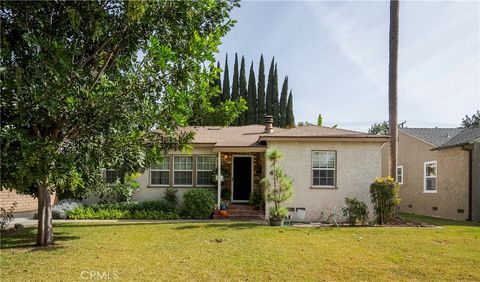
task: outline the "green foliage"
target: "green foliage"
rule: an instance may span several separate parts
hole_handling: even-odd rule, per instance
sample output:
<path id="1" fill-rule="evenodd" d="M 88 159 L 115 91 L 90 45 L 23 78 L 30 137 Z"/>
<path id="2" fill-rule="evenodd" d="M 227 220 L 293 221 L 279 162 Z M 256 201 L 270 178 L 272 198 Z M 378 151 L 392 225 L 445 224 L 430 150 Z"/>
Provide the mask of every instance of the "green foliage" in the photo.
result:
<path id="1" fill-rule="evenodd" d="M 376 124 L 378 123 L 374 123 L 369 129 L 368 132 L 369 134 L 382 135 L 389 135 L 389 124 L 387 121 L 383 121 L 383 122 Z"/>
<path id="2" fill-rule="evenodd" d="M 94 209 L 90 207 L 78 207 L 68 212 L 67 215 L 69 219 L 135 219 L 158 220 L 167 220 L 178 219 L 180 218 L 177 213 L 171 212 L 167 212 L 156 210 L 137 210 L 133 211 L 116 209 Z"/>
<path id="3" fill-rule="evenodd" d="M 235 55 L 235 60 L 234 65 L 233 76 L 232 87 L 231 100 L 235 101 L 239 100 L 240 96 L 239 79 L 239 75 L 238 56 L 236 52 Z"/>
<path id="4" fill-rule="evenodd" d="M 318 117 L 317 122 L 317 126 L 322 126 L 323 124 L 323 118 L 321 114 L 319 114 Z"/>
<path id="5" fill-rule="evenodd" d="M 225 187 L 222 187 L 221 190 L 221 199 L 224 201 L 230 202 L 231 200 L 231 190 Z"/>
<path id="6" fill-rule="evenodd" d="M 226 54 L 225 61 L 223 79 L 223 84 L 222 99 L 221 99 L 223 102 L 229 100 L 230 98 L 230 84 L 229 77 L 228 58 L 228 54 Z"/>
<path id="7" fill-rule="evenodd" d="M 247 96 L 248 100 L 248 107 L 246 124 L 256 124 L 257 118 L 256 114 L 257 112 L 257 99 L 256 86 L 255 75 L 253 67 L 253 62 L 252 62 L 249 73 L 248 90 Z"/>
<path id="8" fill-rule="evenodd" d="M 210 217 L 215 207 L 215 196 L 210 190 L 204 189 L 196 188 L 198 189 L 193 189 L 187 192 L 183 195 L 183 213 L 186 217 L 196 219 L 206 219 Z"/>
<path id="9" fill-rule="evenodd" d="M 273 102 L 272 104 L 273 98 L 272 99 L 273 94 L 274 74 L 275 66 L 274 57 L 272 57 L 272 60 L 270 65 L 267 83 L 266 97 L 265 101 L 266 107 L 266 115 L 273 115 Z"/>
<path id="10" fill-rule="evenodd" d="M 246 101 L 248 101 L 247 97 L 247 86 L 246 73 L 245 60 L 243 55 L 241 59 L 240 74 L 239 84 L 240 90 L 240 97 L 244 99 Z M 247 117 L 247 111 L 243 111 L 240 115 L 238 119 L 238 125 L 246 125 Z M 247 103 L 247 108 L 248 106 L 248 102 Z"/>
<path id="11" fill-rule="evenodd" d="M 166 204 L 170 205 L 172 209 L 175 209 L 178 205 L 178 201 L 177 190 L 171 187 L 169 187 L 165 190 L 163 199 Z"/>
<path id="12" fill-rule="evenodd" d="M 278 161 L 282 159 L 283 155 L 280 151 L 274 148 L 270 148 L 266 154 L 267 159 L 271 162 L 271 169 L 269 173 L 272 180 L 268 176 L 262 179 L 261 182 L 262 187 L 265 191 L 265 197 L 268 202 L 272 202 L 273 206 L 269 209 L 270 213 L 270 218 L 277 220 L 285 218 L 284 214 L 284 209 L 281 204 L 290 199 L 293 195 L 293 186 L 292 181 L 283 171 L 278 165 Z M 286 214 L 288 216 L 288 210 Z"/>
<path id="13" fill-rule="evenodd" d="M 467 114 L 462 120 L 461 125 L 462 128 L 476 128 L 480 127 L 480 110 L 477 110 L 476 113 L 472 114 L 472 115 L 470 118 Z"/>
<path id="14" fill-rule="evenodd" d="M 288 97 L 286 115 L 286 126 L 289 127 L 294 127 L 295 125 L 295 120 L 293 110 L 293 100 L 292 91 L 290 91 L 290 93 Z"/>
<path id="15" fill-rule="evenodd" d="M 116 183 L 112 184 L 102 183 L 97 183 L 97 185 L 92 187 L 91 188 L 93 195 L 98 196 L 104 202 L 129 202 L 131 199 L 135 190 L 139 189 L 139 183 L 135 180 L 139 175 L 137 172 L 132 174 L 124 175 L 124 177 L 119 179 Z"/>
<path id="16" fill-rule="evenodd" d="M 258 98 L 257 105 L 257 124 L 263 124 L 263 120 L 266 113 L 265 110 L 265 68 L 264 64 L 263 53 L 260 58 L 259 68 L 258 79 L 258 83 L 257 94 Z"/>
<path id="17" fill-rule="evenodd" d="M 260 209 L 264 207 L 265 203 L 265 193 L 263 187 L 259 186 L 261 187 L 255 187 L 255 188 L 251 194 L 250 193 L 249 204 L 250 206 L 254 206 L 256 209 Z"/>
<path id="18" fill-rule="evenodd" d="M 368 208 L 366 204 L 354 198 L 353 199 L 349 198 L 345 198 L 346 210 L 347 208 L 348 216 L 348 221 L 351 225 L 355 225 L 358 221 L 361 225 L 365 225 L 368 219 Z"/>
<path id="19" fill-rule="evenodd" d="M 279 109 L 279 126 L 283 128 L 286 127 L 286 121 L 287 107 L 288 87 L 288 76 L 286 76 L 283 83 L 281 93 Z"/>
<path id="20" fill-rule="evenodd" d="M 17 202 L 13 202 L 9 209 L 6 209 L 2 207 L 0 207 L 0 231 L 1 231 L 5 230 L 12 221 L 13 221 L 14 217 L 13 215 L 14 211 L 18 204 Z"/>
<path id="21" fill-rule="evenodd" d="M 278 89 L 278 75 L 277 64 L 275 64 L 274 76 L 273 77 L 272 95 L 271 99 L 272 107 L 272 113 L 274 120 L 273 125 L 275 126 L 279 126 L 279 99 L 278 94 L 279 96 Z"/>
<path id="22" fill-rule="evenodd" d="M 280 207 L 276 208 L 274 207 L 270 207 L 269 210 L 269 217 L 275 220 L 280 219 L 284 219 L 288 217 L 289 213 L 287 208 L 285 207 Z"/>
<path id="23" fill-rule="evenodd" d="M 389 222 L 395 218 L 396 213 L 399 203 L 400 205 L 399 190 L 399 186 L 397 182 L 391 177 L 384 178 L 377 178 L 374 183 L 372 183 L 370 187 L 370 191 L 372 202 L 374 207 L 374 211 L 377 217 L 377 222 L 380 224 L 385 224 Z"/>

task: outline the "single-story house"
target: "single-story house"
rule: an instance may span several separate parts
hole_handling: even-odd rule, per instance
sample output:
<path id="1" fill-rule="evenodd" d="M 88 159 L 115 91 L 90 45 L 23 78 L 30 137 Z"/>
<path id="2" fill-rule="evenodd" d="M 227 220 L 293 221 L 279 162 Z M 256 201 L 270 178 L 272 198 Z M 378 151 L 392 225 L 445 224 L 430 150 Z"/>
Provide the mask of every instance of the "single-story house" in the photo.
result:
<path id="1" fill-rule="evenodd" d="M 381 146 L 389 141 L 389 137 L 335 128 L 312 126 L 305 126 L 288 129 L 276 128 L 272 127 L 273 117 L 266 116 L 265 125 L 232 126 L 228 127 L 204 126 L 188 127 L 180 130 L 194 131 L 193 148 L 190 153 L 180 152 L 169 152 L 163 163 L 151 168 L 137 179 L 141 186 L 134 194 L 134 200 L 141 201 L 162 199 L 167 186 L 177 189 L 179 196 L 189 190 L 199 188 L 210 188 L 217 196 L 217 204 L 220 205 L 222 188 L 231 191 L 231 202 L 237 205 L 248 204 L 251 193 L 259 187 L 261 179 L 267 175 L 271 165 L 265 156 L 267 149 L 275 147 L 283 153 L 283 159 L 279 162 L 287 175 L 293 180 L 294 198 L 284 205 L 292 211 L 303 211 L 306 220 L 312 221 L 320 219 L 321 213 L 330 214 L 336 205 L 343 205 L 345 197 L 356 198 L 366 203 L 371 208 L 369 189 L 370 184 L 381 175 Z M 212 171 L 221 172 L 225 175 L 224 181 L 214 186 L 211 181 Z"/>
<path id="2" fill-rule="evenodd" d="M 453 128 L 399 128 L 398 141 L 397 180 L 400 184 L 400 194 L 401 200 L 400 211 L 438 217 L 462 220 L 469 220 L 480 221 L 480 128 L 467 129 Z M 388 144 L 385 144 L 383 152 L 384 157 L 383 164 L 388 163 Z M 384 170 L 383 174 L 385 175 L 389 172 Z"/>

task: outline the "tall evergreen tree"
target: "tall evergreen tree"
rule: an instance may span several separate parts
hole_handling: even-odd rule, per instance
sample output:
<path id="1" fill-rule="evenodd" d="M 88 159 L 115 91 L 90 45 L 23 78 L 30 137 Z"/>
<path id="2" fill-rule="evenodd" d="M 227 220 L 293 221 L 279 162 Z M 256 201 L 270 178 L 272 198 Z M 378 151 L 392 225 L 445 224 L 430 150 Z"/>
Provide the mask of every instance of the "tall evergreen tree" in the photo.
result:
<path id="1" fill-rule="evenodd" d="M 265 73 L 264 68 L 265 70 L 264 63 L 263 55 L 262 53 L 260 60 L 259 67 L 258 80 L 257 97 L 258 95 L 257 108 L 257 112 L 256 116 L 257 116 L 256 122 L 257 124 L 261 124 L 263 123 L 263 119 L 265 115 Z"/>
<path id="2" fill-rule="evenodd" d="M 287 109 L 288 89 L 288 76 L 286 76 L 284 80 L 281 92 L 280 102 L 279 111 L 279 126 L 283 128 L 286 126 L 286 115 Z"/>
<path id="3" fill-rule="evenodd" d="M 228 54 L 226 54 L 224 70 L 223 79 L 223 88 L 221 100 L 224 101 L 230 99 L 230 82 L 229 78 L 228 61 Z"/>
<path id="4" fill-rule="evenodd" d="M 215 87 L 217 92 L 215 93 L 213 93 L 213 95 L 211 98 L 211 105 L 215 107 L 219 105 L 220 105 L 222 93 L 222 85 L 220 76 L 220 72 L 219 71 L 217 76 L 215 76 L 214 83 L 214 87 Z M 221 70 L 220 63 L 221 62 L 217 62 L 217 70 Z"/>
<path id="5" fill-rule="evenodd" d="M 268 115 L 272 115 L 273 113 L 273 106 L 272 102 L 273 86 L 274 69 L 275 67 L 274 58 L 273 56 L 269 71 L 268 79 L 267 84 L 267 89 L 265 102 L 266 106 L 266 114 Z"/>
<path id="6" fill-rule="evenodd" d="M 247 96 L 247 82 L 246 78 L 245 61 L 245 60 L 243 55 L 241 59 L 240 76 L 240 84 L 239 82 L 240 90 L 240 97 L 241 97 L 246 101 L 248 101 Z M 246 125 L 247 117 L 247 111 L 244 111 L 239 117 L 239 125 Z"/>
<path id="7" fill-rule="evenodd" d="M 286 126 L 289 127 L 295 126 L 295 120 L 293 110 L 293 99 L 292 90 L 290 90 L 290 93 L 288 97 L 287 107 L 286 116 Z"/>
<path id="8" fill-rule="evenodd" d="M 247 118 L 246 124 L 256 124 L 257 118 L 256 114 L 257 112 L 257 108 L 256 110 L 257 104 L 257 95 L 255 75 L 253 67 L 253 60 L 252 62 L 249 73 L 248 89 L 248 93 L 247 95 L 248 99 L 248 103 Z"/>
<path id="9" fill-rule="evenodd" d="M 231 100 L 236 101 L 238 100 L 240 95 L 239 92 L 240 91 L 239 86 L 239 78 L 238 61 L 238 57 L 236 52 L 235 57 L 234 68 L 233 72 L 232 91 L 231 96 Z M 239 118 L 237 118 L 237 119 L 234 123 L 234 125 L 239 125 Z"/>
<path id="10" fill-rule="evenodd" d="M 278 86 L 278 75 L 277 66 L 275 63 L 275 68 L 273 77 L 272 94 L 272 113 L 274 121 L 274 126 L 279 126 L 279 115 Z"/>

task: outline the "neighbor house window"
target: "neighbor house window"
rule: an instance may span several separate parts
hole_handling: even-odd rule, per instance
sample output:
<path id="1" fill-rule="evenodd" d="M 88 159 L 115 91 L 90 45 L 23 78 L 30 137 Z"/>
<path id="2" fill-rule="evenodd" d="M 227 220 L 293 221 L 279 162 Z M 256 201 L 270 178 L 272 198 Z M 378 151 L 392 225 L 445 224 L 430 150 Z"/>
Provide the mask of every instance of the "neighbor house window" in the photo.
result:
<path id="1" fill-rule="evenodd" d="M 335 187 L 336 183 L 336 178 L 335 180 L 336 172 L 335 174 L 336 166 L 336 151 L 313 151 L 312 154 L 312 172 L 313 180 L 312 182 L 314 187 Z"/>
<path id="2" fill-rule="evenodd" d="M 403 172 L 403 166 L 397 166 L 396 173 L 396 180 L 399 184 L 403 184 L 404 173 Z"/>
<path id="3" fill-rule="evenodd" d="M 197 186 L 211 186 L 213 185 L 212 180 L 212 172 L 217 166 L 217 160 L 216 155 L 198 155 L 196 161 Z"/>
<path id="4" fill-rule="evenodd" d="M 165 156 L 160 164 L 153 165 L 150 170 L 150 184 L 153 186 L 167 186 L 171 183 L 169 183 L 170 161 L 168 156 Z"/>
<path id="5" fill-rule="evenodd" d="M 192 186 L 193 182 L 193 157 L 191 156 L 174 156 L 174 185 L 181 186 L 181 185 Z"/>
<path id="6" fill-rule="evenodd" d="M 437 162 L 435 161 L 424 162 L 424 192 L 429 193 L 435 193 L 437 190 Z"/>
<path id="7" fill-rule="evenodd" d="M 104 176 L 106 183 L 111 184 L 115 184 L 119 178 L 119 173 L 114 169 L 105 169 L 104 172 Z"/>

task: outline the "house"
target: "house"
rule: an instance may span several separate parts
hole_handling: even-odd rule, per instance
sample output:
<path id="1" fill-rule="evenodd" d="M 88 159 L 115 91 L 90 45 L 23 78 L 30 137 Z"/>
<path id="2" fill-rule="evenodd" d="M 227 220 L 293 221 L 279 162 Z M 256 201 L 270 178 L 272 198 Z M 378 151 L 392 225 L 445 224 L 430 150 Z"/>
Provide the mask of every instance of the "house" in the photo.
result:
<path id="1" fill-rule="evenodd" d="M 266 116 L 265 125 L 256 125 L 224 127 L 207 126 L 201 127 L 189 127 L 182 130 L 195 132 L 191 153 L 179 152 L 169 152 L 163 163 L 153 167 L 137 179 L 141 186 L 134 194 L 134 200 L 141 201 L 162 199 L 166 187 L 175 187 L 180 195 L 191 189 L 200 188 L 209 188 L 217 195 L 217 205 L 221 200 L 222 188 L 231 191 L 230 202 L 237 204 L 248 204 L 251 193 L 260 186 L 260 181 L 270 169 L 270 162 L 264 157 L 267 149 L 275 147 L 281 151 L 284 156 L 280 163 L 287 175 L 293 180 L 294 198 L 285 204 L 292 211 L 303 211 L 307 220 L 319 220 L 322 213 L 329 214 L 336 205 L 344 205 L 344 197 L 354 197 L 365 202 L 371 207 L 369 186 L 381 173 L 381 146 L 390 139 L 386 136 L 380 136 L 334 128 L 311 126 L 305 126 L 288 129 L 274 128 L 272 116 Z M 227 177 L 215 186 L 211 182 L 212 171 L 221 172 Z"/>
<path id="2" fill-rule="evenodd" d="M 480 129 L 438 128 L 399 128 L 398 143 L 397 180 L 400 184 L 400 196 L 401 200 L 400 211 L 405 212 L 461 220 L 480 220 Z M 384 156 L 388 156 L 388 146 L 384 147 Z M 388 157 L 384 159 L 384 164 L 388 161 Z M 389 173 L 384 170 L 383 175 Z"/>

